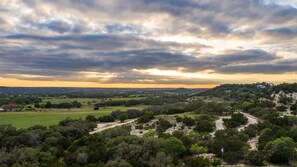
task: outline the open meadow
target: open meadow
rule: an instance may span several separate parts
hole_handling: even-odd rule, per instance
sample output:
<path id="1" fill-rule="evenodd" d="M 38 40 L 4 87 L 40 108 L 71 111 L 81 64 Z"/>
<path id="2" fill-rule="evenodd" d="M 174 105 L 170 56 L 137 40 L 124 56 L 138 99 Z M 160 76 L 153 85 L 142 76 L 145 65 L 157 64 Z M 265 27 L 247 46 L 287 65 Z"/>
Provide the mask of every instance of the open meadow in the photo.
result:
<path id="1" fill-rule="evenodd" d="M 41 125 L 48 126 L 58 124 L 58 122 L 69 117 L 69 118 L 76 119 L 82 118 L 83 119 L 88 115 L 93 115 L 97 117 L 105 115 L 109 115 L 112 111 L 119 110 L 125 111 L 129 109 L 142 109 L 146 107 L 142 105 L 130 107 L 120 106 L 114 106 L 100 107 L 99 110 L 94 111 L 94 104 L 100 101 L 102 99 L 90 98 L 68 98 L 64 99 L 56 98 L 44 98 L 42 103 L 49 101 L 54 104 L 59 103 L 69 103 L 74 101 L 78 101 L 82 104 L 82 108 L 60 109 L 35 109 L 35 111 L 15 112 L 8 112 L 0 113 L 0 124 L 11 124 L 18 128 L 27 128 L 34 125 Z M 138 98 L 109 98 L 115 101 L 116 100 L 123 100 L 140 99 Z"/>

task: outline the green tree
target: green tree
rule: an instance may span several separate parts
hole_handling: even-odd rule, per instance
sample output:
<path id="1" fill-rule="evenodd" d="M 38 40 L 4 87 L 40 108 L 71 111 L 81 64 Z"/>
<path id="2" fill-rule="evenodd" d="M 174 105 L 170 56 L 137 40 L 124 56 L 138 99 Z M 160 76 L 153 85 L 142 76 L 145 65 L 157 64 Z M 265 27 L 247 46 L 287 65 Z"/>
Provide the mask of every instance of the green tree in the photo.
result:
<path id="1" fill-rule="evenodd" d="M 151 158 L 149 164 L 150 167 L 168 167 L 173 166 L 172 161 L 173 161 L 172 157 L 168 156 L 163 152 L 158 152 L 155 158 Z"/>
<path id="2" fill-rule="evenodd" d="M 201 121 L 197 121 L 196 126 L 194 128 L 195 131 L 200 132 L 210 132 L 214 131 L 214 123 L 212 121 L 204 120 L 199 120 Z"/>
<path id="3" fill-rule="evenodd" d="M 202 157 L 196 156 L 198 157 L 188 157 L 184 159 L 184 164 L 185 162 L 186 166 L 191 167 L 210 167 L 211 165 L 211 163 L 209 159 L 206 159 Z"/>
<path id="4" fill-rule="evenodd" d="M 119 159 L 119 158 L 115 160 L 111 160 L 107 162 L 104 166 L 105 167 L 132 167 L 132 165 L 126 161 L 122 159 Z"/>
<path id="5" fill-rule="evenodd" d="M 192 154 L 197 154 L 206 153 L 208 151 L 207 147 L 200 146 L 196 144 L 193 144 L 192 146 L 191 144 L 190 151 Z"/>
<path id="6" fill-rule="evenodd" d="M 261 151 L 251 151 L 246 158 L 246 163 L 253 166 L 264 166 L 265 160 L 265 154 Z"/>
<path id="7" fill-rule="evenodd" d="M 185 146 L 184 146 L 182 141 L 175 137 L 171 137 L 167 139 L 166 142 L 165 146 L 167 151 L 175 157 L 181 156 L 186 150 Z"/>
<path id="8" fill-rule="evenodd" d="M 264 150 L 267 154 L 271 162 L 281 164 L 288 164 L 289 162 L 296 154 L 295 146 L 296 146 L 293 139 L 289 137 L 282 137 L 275 140 L 268 142 L 265 147 Z"/>
<path id="9" fill-rule="evenodd" d="M 117 120 L 118 118 L 121 122 L 122 124 L 127 118 L 128 120 L 128 114 L 126 113 L 121 113 L 121 114 L 117 116 Z"/>
<path id="10" fill-rule="evenodd" d="M 96 122 L 97 120 L 95 116 L 93 115 L 87 115 L 85 119 L 90 122 Z"/>
<path id="11" fill-rule="evenodd" d="M 52 104 L 49 100 L 45 105 L 45 108 L 52 108 Z"/>

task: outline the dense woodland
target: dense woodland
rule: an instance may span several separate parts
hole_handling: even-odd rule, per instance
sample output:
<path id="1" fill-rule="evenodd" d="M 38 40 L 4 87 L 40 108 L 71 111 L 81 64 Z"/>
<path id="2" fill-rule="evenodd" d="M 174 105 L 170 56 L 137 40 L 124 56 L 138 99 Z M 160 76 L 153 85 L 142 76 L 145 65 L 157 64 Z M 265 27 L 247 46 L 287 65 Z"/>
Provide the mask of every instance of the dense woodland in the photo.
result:
<path id="1" fill-rule="evenodd" d="M 38 125 L 25 129 L 17 129 L 10 125 L 0 125 L 0 166 L 82 166 L 127 167 L 132 166 L 147 167 L 179 166 L 194 167 L 217 166 L 224 164 L 244 164 L 254 166 L 263 166 L 271 164 L 288 165 L 296 165 L 297 157 L 296 151 L 297 133 L 297 119 L 295 115 L 297 111 L 296 99 L 284 93 L 297 93 L 296 84 L 288 84 L 274 85 L 263 83 L 246 85 L 223 85 L 199 94 L 178 94 L 149 97 L 137 100 L 119 101 L 102 101 L 95 104 L 97 108 L 116 105 L 129 106 L 145 104 L 150 106 L 142 110 L 138 109 L 131 109 L 126 111 L 116 110 L 109 115 L 97 117 L 91 114 L 84 119 L 68 119 L 60 121 L 58 125 L 47 127 Z M 128 119 L 136 119 L 136 128 L 143 130 L 144 134 L 139 136 L 131 134 L 133 128 L 130 124 L 110 129 L 94 134 L 90 134 L 99 122 L 112 122 L 117 121 L 124 122 Z M 9 96 L 9 98 L 19 105 L 23 103 L 41 103 L 38 94 L 29 96 Z M 236 129 L 247 124 L 248 120 L 241 112 L 253 115 L 261 121 L 256 124 L 252 124 L 240 131 Z M 215 121 L 222 116 L 230 116 L 223 119 L 225 129 L 216 131 Z M 247 142 L 254 138 L 258 139 L 257 149 L 252 150 Z M 181 129 L 170 134 L 166 131 L 181 124 Z M 210 159 L 205 154 L 214 154 Z M 0 97 L 7 100 L 7 96 L 3 95 Z M 292 111 L 289 115 L 283 114 L 288 111 Z M 29 100 L 19 100 L 24 97 Z M 275 94 L 280 95 L 277 100 Z M 285 94 L 276 94 L 282 92 Z"/>

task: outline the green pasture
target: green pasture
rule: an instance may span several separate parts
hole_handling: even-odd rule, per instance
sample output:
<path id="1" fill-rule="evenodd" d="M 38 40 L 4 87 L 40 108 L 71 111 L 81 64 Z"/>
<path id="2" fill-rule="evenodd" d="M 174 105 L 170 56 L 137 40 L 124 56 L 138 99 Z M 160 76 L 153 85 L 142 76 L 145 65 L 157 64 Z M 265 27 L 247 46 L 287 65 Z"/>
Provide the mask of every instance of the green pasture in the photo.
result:
<path id="1" fill-rule="evenodd" d="M 34 125 L 42 125 L 46 126 L 53 125 L 57 124 L 60 121 L 67 118 L 67 117 L 75 119 L 80 118 L 84 118 L 88 115 L 93 115 L 98 116 L 109 115 L 112 111 L 116 110 L 120 110 L 125 111 L 128 109 L 132 109 L 133 108 L 138 109 L 142 109 L 146 107 L 144 106 L 140 106 L 128 107 L 121 106 L 117 107 L 103 107 L 99 109 L 101 110 L 95 111 L 90 108 L 82 107 L 84 108 L 73 109 L 67 110 L 69 109 L 59 109 L 43 110 L 32 112 L 8 112 L 0 113 L 0 124 L 11 124 L 18 128 L 27 128 Z"/>

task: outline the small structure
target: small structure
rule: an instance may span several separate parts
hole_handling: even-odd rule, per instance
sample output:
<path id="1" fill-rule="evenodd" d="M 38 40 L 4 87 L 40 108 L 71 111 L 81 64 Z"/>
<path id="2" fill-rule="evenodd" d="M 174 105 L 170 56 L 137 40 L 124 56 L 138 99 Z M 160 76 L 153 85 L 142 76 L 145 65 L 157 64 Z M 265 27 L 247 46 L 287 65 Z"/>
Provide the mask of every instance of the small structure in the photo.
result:
<path id="1" fill-rule="evenodd" d="M 6 105 L 5 108 L 6 111 L 11 112 L 16 111 L 17 107 L 14 103 L 10 103 Z"/>
<path id="2" fill-rule="evenodd" d="M 65 95 L 63 95 L 59 97 L 61 98 L 59 99 L 65 99 L 69 98 Z"/>
<path id="3" fill-rule="evenodd" d="M 258 87 L 256 88 L 265 89 L 266 87 L 266 86 L 261 84 L 256 86 Z"/>

